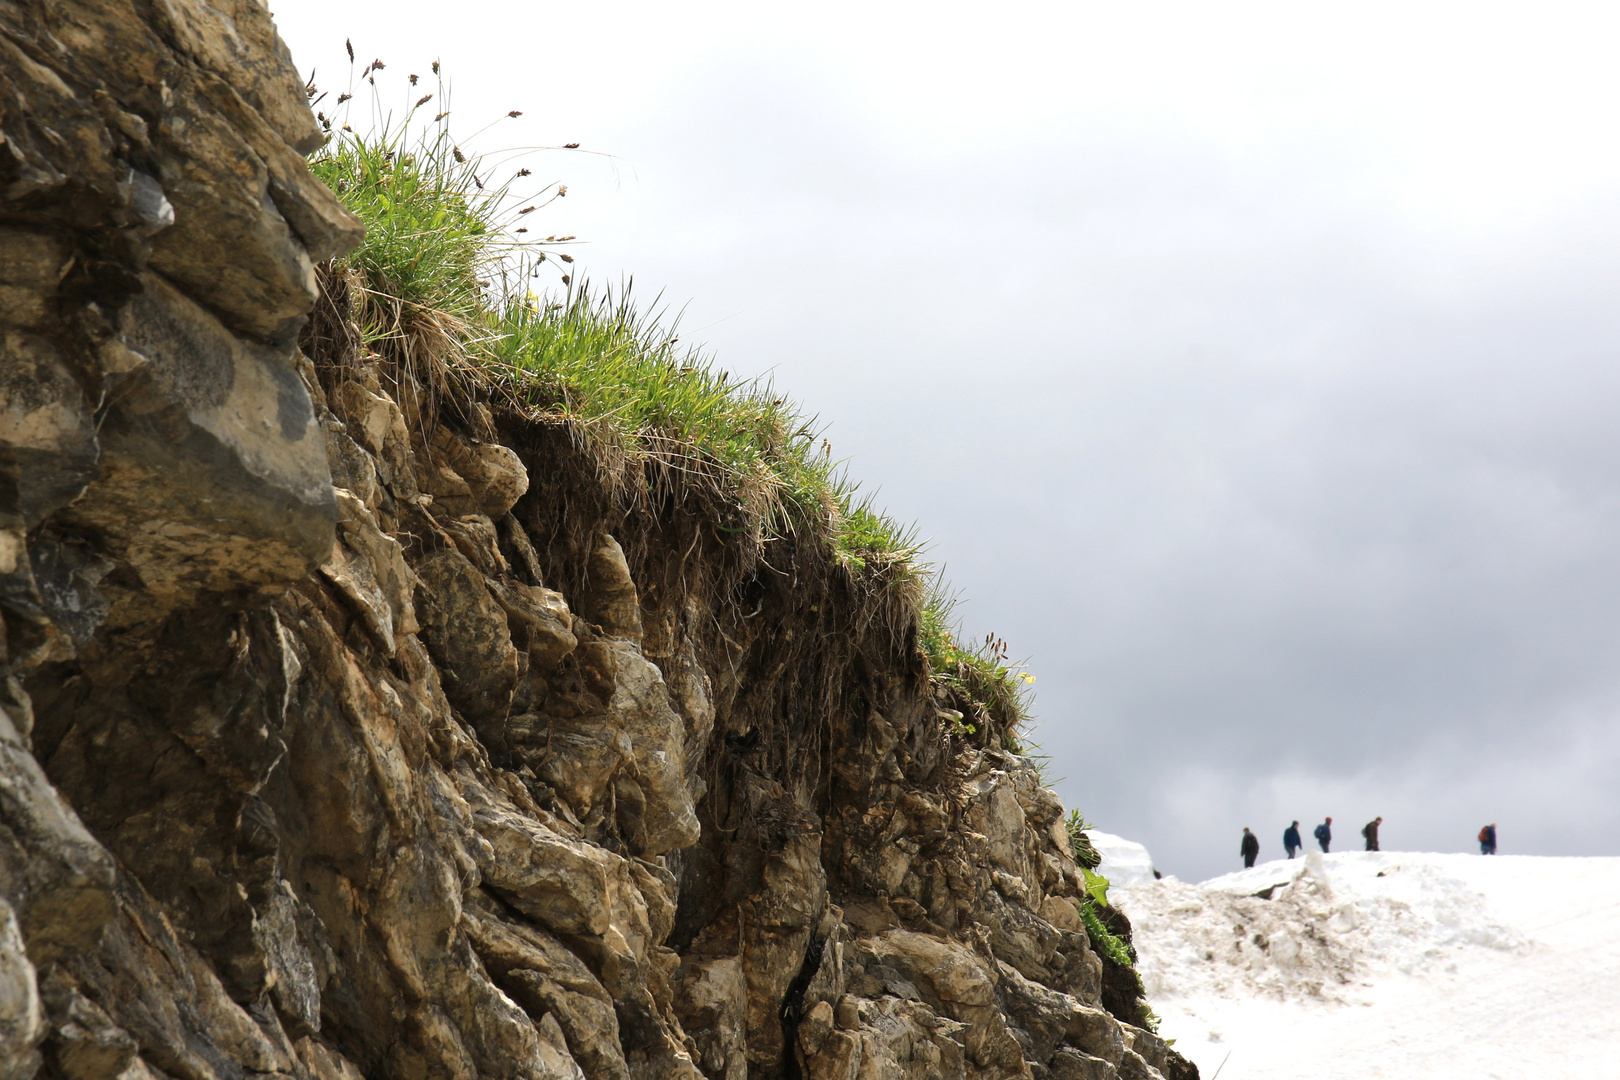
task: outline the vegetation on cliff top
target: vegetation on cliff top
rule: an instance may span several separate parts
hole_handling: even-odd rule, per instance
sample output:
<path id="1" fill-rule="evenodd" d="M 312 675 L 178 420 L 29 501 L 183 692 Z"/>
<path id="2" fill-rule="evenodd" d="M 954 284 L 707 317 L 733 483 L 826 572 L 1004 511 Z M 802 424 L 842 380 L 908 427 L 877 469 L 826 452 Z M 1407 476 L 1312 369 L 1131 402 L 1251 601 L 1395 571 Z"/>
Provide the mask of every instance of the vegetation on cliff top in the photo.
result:
<path id="1" fill-rule="evenodd" d="M 573 279 L 568 237 L 531 238 L 530 215 L 567 192 L 562 183 L 525 188 L 532 170 L 518 167 L 497 178 L 490 160 L 465 154 L 449 133 L 446 110 L 423 122 L 417 119 L 436 95 L 423 93 L 397 122 L 377 113 L 367 135 L 321 116 L 332 137 L 310 166 L 367 225 L 366 240 L 337 270 L 351 272 L 364 347 L 426 385 L 451 394 L 471 381 L 497 384 L 539 420 L 567 422 L 603 462 L 655 455 L 684 483 L 702 487 L 734 510 L 716 527 L 765 539 L 793 534 L 819 537 L 853 585 L 894 595 L 915 614 L 918 641 L 938 685 L 959 704 L 958 735 L 994 729 L 1017 751 L 1017 731 L 1027 723 L 1030 676 L 1009 660 L 1004 643 L 993 637 L 974 645 L 960 643 L 952 615 L 954 597 L 938 587 L 916 532 L 879 511 L 834 457 L 816 422 L 765 380 L 736 378 L 681 340 L 665 310 L 637 308 L 630 286 L 604 290 Z M 556 274 L 564 291 L 556 297 L 535 281 Z"/>

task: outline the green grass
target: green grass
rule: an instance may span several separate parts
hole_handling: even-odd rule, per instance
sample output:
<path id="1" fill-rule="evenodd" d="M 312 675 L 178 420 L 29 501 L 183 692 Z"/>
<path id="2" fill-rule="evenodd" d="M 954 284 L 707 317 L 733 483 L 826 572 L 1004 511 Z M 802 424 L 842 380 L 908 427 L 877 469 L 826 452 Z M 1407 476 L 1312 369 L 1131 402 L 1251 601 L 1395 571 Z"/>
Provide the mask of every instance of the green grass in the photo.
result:
<path id="1" fill-rule="evenodd" d="M 957 692 L 981 711 L 978 717 L 964 717 L 963 726 L 971 732 L 982 722 L 993 721 L 1006 735 L 1007 748 L 1015 752 L 1025 751 L 1018 734 L 1030 721 L 1030 688 L 1036 679 L 1019 665 L 1008 660 L 1005 642 L 991 634 L 983 641 L 965 645 L 960 642 L 960 627 L 953 620 L 957 597 L 935 583 L 924 602 L 919 623 L 919 643 L 930 661 L 935 682 Z"/>
<path id="2" fill-rule="evenodd" d="M 1118 965 L 1132 969 L 1133 963 L 1128 947 L 1124 941 L 1107 930 L 1098 914 L 1095 902 L 1088 895 L 1081 903 L 1081 917 L 1093 946 L 1099 953 Z"/>
<path id="3" fill-rule="evenodd" d="M 403 130 L 368 140 L 342 137 L 330 143 L 325 153 L 311 161 L 312 171 L 334 189 L 347 206 L 364 220 L 368 229 L 362 247 L 349 257 L 372 294 L 396 301 L 408 314 L 433 313 L 472 323 L 485 309 L 480 277 L 498 253 L 500 238 L 491 219 L 496 203 L 467 197 L 472 163 L 455 163 L 449 138 L 443 131 L 408 148 L 403 145 Z M 367 341 L 377 340 L 397 328 L 368 328 Z"/>
<path id="4" fill-rule="evenodd" d="M 1101 918 L 1100 909 L 1109 907 L 1108 892 L 1111 883 L 1107 878 L 1093 872 L 1102 859 L 1085 833 L 1091 827 L 1076 810 L 1071 812 L 1065 824 L 1074 857 L 1081 866 L 1085 888 L 1080 900 L 1081 918 L 1093 947 L 1098 953 L 1117 965 L 1130 969 L 1135 978 L 1142 1021 L 1152 1031 L 1158 1031 L 1158 1017 L 1140 1000 L 1142 996 L 1140 976 L 1136 974 L 1130 949 L 1125 941 L 1108 930 Z"/>
<path id="5" fill-rule="evenodd" d="M 1078 810 L 1072 810 L 1065 824 L 1067 834 L 1075 861 L 1088 873 L 1096 868 L 1101 862 L 1101 855 L 1092 844 L 1086 832 L 1094 826 L 1086 822 Z"/>
<path id="6" fill-rule="evenodd" d="M 451 360 L 478 338 L 489 313 L 490 271 L 498 269 L 521 244 L 514 244 L 502 218 L 515 176 L 501 182 L 479 177 L 480 163 L 459 151 L 444 122 L 413 124 L 416 106 L 400 121 L 381 120 L 373 134 L 362 137 L 340 128 L 309 166 L 367 226 L 363 244 L 345 260 L 357 273 L 362 290 L 357 309 L 364 344 L 412 365 Z"/>
<path id="7" fill-rule="evenodd" d="M 596 289 L 573 279 L 564 238 L 527 239 L 530 213 L 567 190 L 554 184 L 519 198 L 528 169 L 498 170 L 457 147 L 441 115 L 429 123 L 414 120 L 422 104 L 407 104 L 402 121 L 375 120 L 372 134 L 358 135 L 341 122 L 310 166 L 367 225 L 365 242 L 343 262 L 360 286 L 356 314 L 366 347 L 438 388 L 450 385 L 449 371 L 507 383 L 535 413 L 570 422 L 608 458 L 655 457 L 685 482 L 710 491 L 733 509 L 714 524 L 727 532 L 749 532 L 761 539 L 792 534 L 821 537 L 830 558 L 859 586 L 896 593 L 917 615 L 918 639 L 935 679 L 965 705 L 958 735 L 972 735 L 989 725 L 1017 752 L 1017 731 L 1027 724 L 1030 676 L 1007 660 L 1005 644 L 994 638 L 963 646 L 953 619 L 954 598 L 935 583 L 916 531 L 882 513 L 836 459 L 813 418 L 763 380 L 737 379 L 679 340 L 675 320 L 657 306 L 638 308 L 630 289 Z M 554 296 L 535 281 L 555 272 L 564 291 Z"/>

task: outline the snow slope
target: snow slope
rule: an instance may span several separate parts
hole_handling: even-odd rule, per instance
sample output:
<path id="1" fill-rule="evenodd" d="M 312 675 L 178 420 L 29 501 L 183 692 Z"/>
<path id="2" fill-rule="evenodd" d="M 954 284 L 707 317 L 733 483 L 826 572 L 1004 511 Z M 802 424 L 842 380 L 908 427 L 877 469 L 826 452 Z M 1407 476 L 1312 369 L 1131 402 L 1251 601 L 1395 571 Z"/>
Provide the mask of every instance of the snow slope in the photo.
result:
<path id="1" fill-rule="evenodd" d="M 1352 851 L 1273 862 L 1198 884 L 1126 874 L 1109 898 L 1132 919 L 1141 973 L 1166 1037 L 1199 1066 L 1205 1080 L 1282 1078 L 1444 1080 L 1620 1078 L 1620 858 L 1564 858 Z M 1271 887 L 1270 900 L 1253 895 Z"/>
<path id="2" fill-rule="evenodd" d="M 1107 877 L 1112 884 L 1131 885 L 1153 882 L 1154 878 L 1154 869 L 1149 851 L 1142 845 L 1119 836 L 1090 828 L 1086 835 L 1103 860 L 1096 871 Z"/>

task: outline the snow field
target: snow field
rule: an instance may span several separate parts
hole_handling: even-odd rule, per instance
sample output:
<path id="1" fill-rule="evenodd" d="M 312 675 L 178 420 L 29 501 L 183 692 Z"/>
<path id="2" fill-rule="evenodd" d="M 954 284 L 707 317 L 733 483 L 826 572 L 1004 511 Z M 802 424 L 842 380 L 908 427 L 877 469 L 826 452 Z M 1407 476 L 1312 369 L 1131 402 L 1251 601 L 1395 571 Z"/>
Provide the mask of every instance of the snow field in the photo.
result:
<path id="1" fill-rule="evenodd" d="M 1134 850 L 1121 862 L 1109 844 L 1099 874 L 1120 873 L 1110 899 L 1132 919 L 1144 986 L 1162 1019 L 1161 1032 L 1199 1066 L 1206 1080 L 1260 1080 L 1274 1078 L 1469 1080 L 1568 1077 L 1620 1079 L 1620 858 L 1566 858 L 1354 851 L 1271 862 L 1196 885 L 1139 873 L 1146 850 L 1121 840 Z"/>

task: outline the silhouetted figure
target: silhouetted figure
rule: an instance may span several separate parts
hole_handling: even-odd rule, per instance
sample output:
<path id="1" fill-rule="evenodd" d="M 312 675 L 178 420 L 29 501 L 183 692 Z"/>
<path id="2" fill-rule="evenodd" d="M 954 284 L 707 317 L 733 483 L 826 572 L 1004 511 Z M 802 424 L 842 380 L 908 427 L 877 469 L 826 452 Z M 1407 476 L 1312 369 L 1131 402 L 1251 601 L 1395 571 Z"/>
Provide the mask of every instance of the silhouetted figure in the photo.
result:
<path id="1" fill-rule="evenodd" d="M 1328 853 L 1332 837 L 1331 828 L 1332 817 L 1327 817 L 1324 822 L 1316 827 L 1313 834 L 1318 842 L 1323 853 Z"/>
<path id="2" fill-rule="evenodd" d="M 1240 850 L 1244 860 L 1244 868 L 1252 868 L 1259 853 L 1259 843 L 1257 838 L 1248 827 L 1244 827 Z"/>
<path id="3" fill-rule="evenodd" d="M 1482 827 L 1479 836 L 1479 841 L 1482 855 L 1493 855 L 1497 853 L 1497 839 L 1495 822 Z"/>
<path id="4" fill-rule="evenodd" d="M 1295 819 L 1283 834 L 1283 842 L 1289 859 L 1295 858 L 1297 853 L 1303 846 L 1298 828 L 1299 822 Z"/>
<path id="5" fill-rule="evenodd" d="M 1365 840 L 1365 851 L 1379 851 L 1379 827 L 1382 821 L 1381 815 L 1372 821 L 1366 824 L 1361 832 Z"/>

